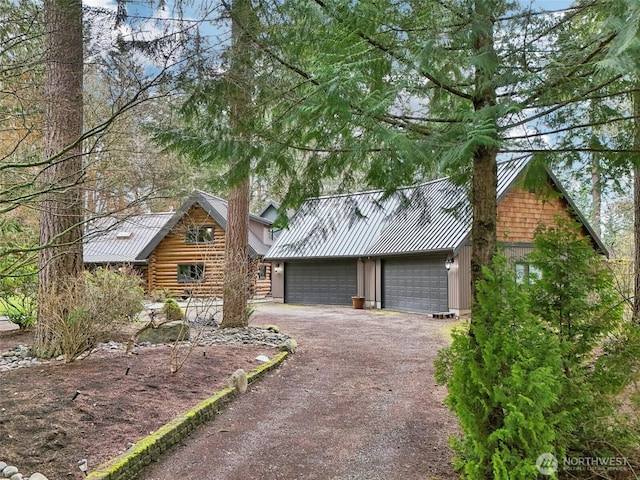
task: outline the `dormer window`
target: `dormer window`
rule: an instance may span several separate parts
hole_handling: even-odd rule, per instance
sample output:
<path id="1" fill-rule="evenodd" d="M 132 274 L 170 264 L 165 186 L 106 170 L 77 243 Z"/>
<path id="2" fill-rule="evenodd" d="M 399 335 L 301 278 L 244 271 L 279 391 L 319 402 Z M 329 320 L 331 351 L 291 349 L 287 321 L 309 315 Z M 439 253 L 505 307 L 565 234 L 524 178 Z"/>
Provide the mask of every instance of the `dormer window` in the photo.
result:
<path id="1" fill-rule="evenodd" d="M 186 231 L 186 240 L 185 240 L 187 244 L 206 244 L 213 243 L 214 239 L 214 226 L 210 225 L 203 226 L 196 226 L 188 227 Z"/>

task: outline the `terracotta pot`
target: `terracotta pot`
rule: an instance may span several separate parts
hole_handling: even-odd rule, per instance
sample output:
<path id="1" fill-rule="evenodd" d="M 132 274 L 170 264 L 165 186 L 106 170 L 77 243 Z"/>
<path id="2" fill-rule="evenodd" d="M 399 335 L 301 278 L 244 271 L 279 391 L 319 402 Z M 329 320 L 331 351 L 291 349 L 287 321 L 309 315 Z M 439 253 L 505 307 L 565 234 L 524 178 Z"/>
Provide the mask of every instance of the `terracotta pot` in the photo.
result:
<path id="1" fill-rule="evenodd" d="M 352 301 L 354 310 L 355 309 L 363 309 L 364 305 L 364 301 L 365 299 L 364 297 L 356 296 L 352 296 Z"/>

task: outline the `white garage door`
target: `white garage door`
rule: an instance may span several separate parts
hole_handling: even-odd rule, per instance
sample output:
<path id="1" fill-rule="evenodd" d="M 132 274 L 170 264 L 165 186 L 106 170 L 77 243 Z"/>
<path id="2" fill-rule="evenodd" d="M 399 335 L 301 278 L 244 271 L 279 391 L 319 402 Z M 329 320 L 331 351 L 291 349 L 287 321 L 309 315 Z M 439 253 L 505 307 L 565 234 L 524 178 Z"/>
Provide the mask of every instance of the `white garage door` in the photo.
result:
<path id="1" fill-rule="evenodd" d="M 432 313 L 448 311 L 448 274 L 445 268 L 445 257 L 434 257 L 424 258 L 417 257 L 413 258 L 389 259 L 383 261 L 383 307 L 400 310 Z"/>

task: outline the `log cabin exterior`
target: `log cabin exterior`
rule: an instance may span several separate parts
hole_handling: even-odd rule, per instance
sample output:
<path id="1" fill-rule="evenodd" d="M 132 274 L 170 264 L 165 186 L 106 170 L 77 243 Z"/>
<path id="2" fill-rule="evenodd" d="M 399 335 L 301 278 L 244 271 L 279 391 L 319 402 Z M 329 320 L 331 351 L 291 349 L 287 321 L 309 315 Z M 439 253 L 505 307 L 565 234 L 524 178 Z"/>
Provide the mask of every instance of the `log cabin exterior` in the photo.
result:
<path id="1" fill-rule="evenodd" d="M 468 193 L 470 186 L 458 186 L 444 178 L 399 191 L 396 195 L 386 198 L 381 190 L 308 199 L 291 219 L 289 226 L 275 241 L 265 258 L 273 263 L 272 293 L 274 301 L 289 303 L 326 303 L 350 305 L 353 296 L 364 297 L 364 306 L 371 308 L 384 308 L 431 313 L 466 314 L 471 308 L 471 233 L 472 211 Z M 531 269 L 526 257 L 532 250 L 535 231 L 541 225 L 553 225 L 561 217 L 575 219 L 596 250 L 607 256 L 608 251 L 551 171 L 546 169 L 546 185 L 537 185 L 535 192 L 524 185 L 530 159 L 520 158 L 500 163 L 498 167 L 498 215 L 497 238 L 512 261 L 517 274 L 523 278 Z"/>
<path id="2" fill-rule="evenodd" d="M 222 298 L 227 205 L 225 200 L 201 191 L 195 191 L 175 213 L 167 213 L 138 215 L 119 220 L 110 219 L 86 236 L 84 262 L 88 267 L 103 266 L 119 267 L 129 265 L 139 272 L 147 292 L 166 291 L 177 297 L 197 297 Z M 261 261 L 272 242 L 271 220 L 252 214 L 249 220 L 249 255 L 250 295 L 255 298 L 263 298 L 271 294 L 271 264 Z"/>

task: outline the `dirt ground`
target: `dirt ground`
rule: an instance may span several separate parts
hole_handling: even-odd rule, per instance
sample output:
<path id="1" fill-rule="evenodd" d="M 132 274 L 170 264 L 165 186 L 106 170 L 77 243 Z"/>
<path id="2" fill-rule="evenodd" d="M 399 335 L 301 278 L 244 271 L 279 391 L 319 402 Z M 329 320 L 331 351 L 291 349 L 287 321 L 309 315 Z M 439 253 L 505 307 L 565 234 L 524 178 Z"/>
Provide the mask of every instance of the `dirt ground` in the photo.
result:
<path id="1" fill-rule="evenodd" d="M 201 427 L 144 472 L 139 480 L 348 480 L 453 480 L 459 478 L 451 466 L 452 452 L 448 445 L 449 437 L 457 433 L 457 422 L 443 402 L 447 389 L 434 384 L 433 362 L 439 349 L 448 343 L 447 334 L 454 321 L 433 319 L 424 315 L 324 306 L 320 307 L 271 304 L 260 306 L 253 317 L 258 324 L 274 323 L 300 343 L 298 350 L 277 369 L 250 387 L 248 392 L 236 399 L 212 421 Z"/>
<path id="2" fill-rule="evenodd" d="M 87 458 L 90 470 L 126 449 L 128 443 L 135 442 L 226 385 L 227 377 L 238 368 L 249 370 L 257 366 L 256 355 L 273 356 L 277 349 L 259 346 L 218 346 L 196 347 L 181 370 L 173 375 L 169 373 L 169 346 L 137 348 L 134 354 L 127 355 L 121 350 L 99 351 L 85 359 L 69 364 L 58 363 L 22 368 L 0 373 L 0 460 L 16 466 L 27 476 L 39 470 L 51 480 L 76 479 L 84 478 L 77 465 L 78 460 Z M 33 332 L 0 331 L 0 354 L 18 345 L 31 345 Z"/>
<path id="3" fill-rule="evenodd" d="M 218 418 L 200 428 L 139 477 L 143 479 L 229 480 L 310 479 L 448 480 L 458 478 L 452 468 L 448 438 L 457 431 L 457 423 L 443 403 L 446 390 L 433 384 L 433 363 L 437 350 L 446 344 L 450 320 L 433 320 L 426 316 L 335 307 L 305 307 L 265 304 L 258 306 L 251 321 L 255 325 L 276 324 L 301 343 L 296 353 L 225 409 Z M 90 470 L 127 448 L 127 444 L 140 439 L 225 385 L 228 375 L 238 368 L 251 369 L 256 365 L 255 356 L 262 354 L 272 357 L 274 349 L 252 346 L 198 346 L 182 370 L 171 376 L 168 366 L 168 347 L 144 348 L 129 356 L 120 351 L 101 351 L 73 364 L 56 364 L 22 368 L 0 374 L 0 460 L 16 465 L 26 475 L 39 470 L 51 480 L 82 479 L 76 461 L 87 458 Z M 20 344 L 31 344 L 32 333 L 0 331 L 0 353 Z"/>

